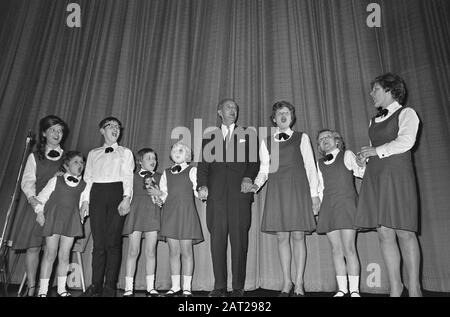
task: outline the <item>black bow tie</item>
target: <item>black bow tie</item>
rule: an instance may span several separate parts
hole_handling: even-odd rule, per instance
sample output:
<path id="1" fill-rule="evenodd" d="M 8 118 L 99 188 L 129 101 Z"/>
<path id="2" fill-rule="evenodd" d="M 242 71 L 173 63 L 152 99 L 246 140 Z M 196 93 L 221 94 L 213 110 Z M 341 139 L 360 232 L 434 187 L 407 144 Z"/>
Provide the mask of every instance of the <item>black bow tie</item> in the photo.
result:
<path id="1" fill-rule="evenodd" d="M 179 173 L 181 171 L 181 167 L 180 165 L 176 165 L 172 167 L 171 170 L 172 173 Z"/>
<path id="2" fill-rule="evenodd" d="M 109 153 L 114 151 L 115 150 L 111 147 L 107 147 L 105 150 L 105 153 Z"/>
<path id="3" fill-rule="evenodd" d="M 67 179 L 69 181 L 74 183 L 78 183 L 80 181 L 78 179 L 72 176 L 68 176 Z"/>
<path id="4" fill-rule="evenodd" d="M 377 119 L 378 117 L 382 117 L 386 116 L 389 112 L 389 110 L 387 109 L 381 109 L 381 107 L 378 111 L 378 114 L 376 115 Z"/>
<path id="5" fill-rule="evenodd" d="M 331 154 L 327 154 L 324 158 L 324 162 L 330 161 L 334 158 L 333 154 L 329 153 Z"/>
<path id="6" fill-rule="evenodd" d="M 55 158 L 60 156 L 60 153 L 59 152 L 55 150 L 52 150 L 48 152 L 47 156 L 51 158 Z"/>
<path id="7" fill-rule="evenodd" d="M 289 139 L 289 135 L 283 132 L 279 134 L 276 137 L 277 140 L 285 140 Z"/>
<path id="8" fill-rule="evenodd" d="M 154 173 L 153 173 L 149 171 L 143 171 L 139 172 L 139 174 L 140 176 L 146 178 L 144 177 L 149 177 L 153 176 Z"/>

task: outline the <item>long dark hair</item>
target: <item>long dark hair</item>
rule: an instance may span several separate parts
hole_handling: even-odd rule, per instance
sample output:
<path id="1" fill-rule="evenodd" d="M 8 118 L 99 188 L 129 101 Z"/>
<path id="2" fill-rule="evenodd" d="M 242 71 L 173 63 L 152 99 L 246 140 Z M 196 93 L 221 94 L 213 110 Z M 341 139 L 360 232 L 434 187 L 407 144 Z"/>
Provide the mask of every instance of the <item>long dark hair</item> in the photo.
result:
<path id="1" fill-rule="evenodd" d="M 62 126 L 63 130 L 63 136 L 60 143 L 61 148 L 66 137 L 68 132 L 68 128 L 66 123 L 60 118 L 54 115 L 48 115 L 40 120 L 39 125 L 39 140 L 37 144 L 37 155 L 39 160 L 45 159 L 45 153 L 47 140 L 44 134 L 47 129 L 53 126 L 58 124 Z"/>

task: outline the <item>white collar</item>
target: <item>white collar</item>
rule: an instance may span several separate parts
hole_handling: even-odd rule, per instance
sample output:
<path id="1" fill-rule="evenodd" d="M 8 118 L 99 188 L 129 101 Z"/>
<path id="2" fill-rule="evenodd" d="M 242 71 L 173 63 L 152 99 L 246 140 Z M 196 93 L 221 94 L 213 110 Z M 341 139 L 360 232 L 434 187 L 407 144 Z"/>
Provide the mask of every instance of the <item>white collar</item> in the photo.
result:
<path id="1" fill-rule="evenodd" d="M 103 146 L 103 148 L 106 148 L 111 147 L 115 150 L 117 149 L 119 145 L 118 144 L 116 141 L 114 144 L 113 142 L 113 144 L 109 146 L 105 143 Z"/>
<path id="2" fill-rule="evenodd" d="M 289 128 L 285 131 L 283 132 L 289 135 L 289 137 L 291 137 L 294 131 L 290 128 Z M 281 133 L 284 133 L 279 129 L 281 128 L 277 127 L 274 135 L 275 136 Z"/>
<path id="3" fill-rule="evenodd" d="M 62 154 L 63 154 L 63 149 L 58 145 L 56 148 L 52 149 L 50 147 L 46 146 L 45 155 L 46 158 L 53 161 L 56 161 L 60 159 Z M 48 153 L 53 150 L 56 151 L 60 154 L 58 157 L 53 158 L 48 156 Z"/>
<path id="4" fill-rule="evenodd" d="M 142 177 L 141 172 L 150 172 L 152 177 L 154 176 L 155 172 L 156 171 L 149 171 L 145 169 L 144 169 L 141 167 L 138 173 L 142 178 L 143 176 Z"/>
<path id="5" fill-rule="evenodd" d="M 393 113 L 394 112 L 400 108 L 403 107 L 396 101 L 394 101 L 394 102 L 387 106 L 386 109 L 388 109 L 389 113 Z"/>
<path id="6" fill-rule="evenodd" d="M 332 159 L 328 161 L 324 161 L 325 166 L 326 165 L 329 165 L 333 163 L 336 159 L 338 154 L 339 154 L 340 150 L 341 149 L 337 148 L 335 149 L 329 153 L 326 154 L 330 154 L 334 157 Z"/>
<path id="7" fill-rule="evenodd" d="M 222 132 L 226 134 L 229 128 L 231 132 L 233 131 L 235 127 L 235 123 L 232 123 L 228 128 L 226 125 L 222 124 L 221 127 Z"/>
<path id="8" fill-rule="evenodd" d="M 184 162 L 180 164 L 176 164 L 172 165 L 171 169 L 176 166 L 177 166 L 177 165 L 181 167 L 181 168 L 180 172 L 179 172 L 176 174 L 180 173 L 187 168 L 188 166 L 187 162 Z"/>
<path id="9" fill-rule="evenodd" d="M 336 157 L 340 151 L 340 150 L 341 149 L 337 148 L 328 153 L 326 154 L 332 154 L 334 158 L 335 157 Z"/>
<path id="10" fill-rule="evenodd" d="M 64 181 L 65 179 L 66 184 L 72 187 L 77 187 L 80 182 L 82 176 L 81 175 L 77 176 L 75 176 L 67 172 L 63 175 L 64 177 Z M 68 177 L 71 176 L 77 179 L 78 179 L 79 182 L 75 183 L 71 181 L 68 180 Z"/>

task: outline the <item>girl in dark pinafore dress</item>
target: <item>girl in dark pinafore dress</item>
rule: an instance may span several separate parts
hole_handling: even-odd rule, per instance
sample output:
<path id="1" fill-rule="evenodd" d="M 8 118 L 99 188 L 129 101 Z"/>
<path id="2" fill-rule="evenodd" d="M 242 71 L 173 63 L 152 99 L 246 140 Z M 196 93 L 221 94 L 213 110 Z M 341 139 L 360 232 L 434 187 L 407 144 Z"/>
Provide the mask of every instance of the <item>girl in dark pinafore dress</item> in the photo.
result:
<path id="1" fill-rule="evenodd" d="M 65 174 L 51 178 L 36 198 L 43 204 L 38 204 L 35 208 L 37 222 L 42 226 L 42 236 L 45 237 L 46 243 L 44 253 L 41 264 L 39 297 L 47 297 L 49 281 L 55 259 L 58 255 L 57 280 L 57 294 L 61 297 L 68 297 L 72 295 L 66 289 L 67 274 L 68 270 L 70 253 L 75 237 L 79 237 L 83 236 L 82 220 L 88 211 L 89 192 L 85 189 L 86 183 L 82 180 L 81 175 L 84 169 L 84 161 L 83 156 L 80 152 L 74 151 L 69 151 L 64 156 L 62 164 Z"/>
<path id="2" fill-rule="evenodd" d="M 160 198 L 164 203 L 161 221 L 161 225 L 160 236 L 166 239 L 169 244 L 170 263 L 172 287 L 164 296 L 174 296 L 181 295 L 185 297 L 192 297 L 191 284 L 194 264 L 193 245 L 204 241 L 203 237 L 200 220 L 195 203 L 195 197 L 199 197 L 196 189 L 197 185 L 196 168 L 188 164 L 191 159 L 191 151 L 189 147 L 181 142 L 177 142 L 172 146 L 170 156 L 175 165 L 165 170 L 161 178 L 160 185 L 160 190 L 153 193 Z M 183 278 L 183 288 L 180 287 L 180 265 L 181 263 Z M 180 254 L 182 259 L 180 264 Z"/>
<path id="3" fill-rule="evenodd" d="M 364 162 L 368 159 L 366 171 L 362 182 L 359 199 L 355 224 L 359 227 L 366 228 L 377 228 L 382 253 L 388 272 L 390 287 L 390 295 L 394 297 L 401 296 L 403 288 L 400 264 L 402 258 L 407 272 L 408 282 L 408 291 L 410 296 L 422 296 L 419 277 L 420 261 L 420 252 L 416 233 L 418 229 L 418 208 L 416 184 L 410 149 L 414 146 L 419 125 L 419 118 L 413 109 L 401 105 L 405 99 L 406 89 L 403 79 L 393 73 L 388 73 L 376 78 L 372 84 L 372 90 L 371 95 L 374 101 L 374 106 L 380 110 L 380 114 L 370 120 L 369 134 L 371 146 L 363 147 L 358 156 L 360 161 Z M 398 246 L 397 239 L 398 237 L 401 254 Z"/>
<path id="4" fill-rule="evenodd" d="M 133 297 L 133 285 L 136 268 L 136 262 L 140 252 L 142 233 L 145 237 L 146 281 L 147 289 L 145 293 L 147 297 L 157 297 L 159 294 L 154 285 L 155 281 L 156 255 L 158 233 L 160 226 L 161 209 L 155 196 L 151 196 L 148 192 L 151 186 L 160 183 L 161 173 L 155 172 L 157 164 L 157 154 L 152 148 L 145 148 L 138 151 L 137 156 L 136 165 L 138 168 L 133 178 L 133 197 L 130 208 L 130 213 L 128 214 L 124 224 L 123 234 L 128 236 L 128 251 L 126 263 L 125 290 L 123 297 Z"/>
<path id="5" fill-rule="evenodd" d="M 63 150 L 61 146 L 67 133 L 67 126 L 65 122 L 57 116 L 50 115 L 41 119 L 39 123 L 39 141 L 37 145 L 37 150 L 29 155 L 24 170 L 22 178 L 21 187 L 23 194 L 20 199 L 16 211 L 16 215 L 13 221 L 10 236 L 12 243 L 12 249 L 17 250 L 26 250 L 26 256 L 27 292 L 26 296 L 34 296 L 35 294 L 37 269 L 39 264 L 39 254 L 43 243 L 42 232 L 42 228 L 36 221 L 36 215 L 33 209 L 40 203 L 36 198 L 37 195 L 54 175 L 59 172 Z"/>
<path id="6" fill-rule="evenodd" d="M 270 135 L 266 143 L 262 141 L 260 152 L 261 166 L 253 186 L 253 191 L 258 191 L 268 178 L 267 190 L 263 216 L 261 227 L 261 231 L 271 234 L 276 234 L 278 239 L 278 247 L 283 275 L 283 286 L 279 297 L 296 296 L 304 296 L 303 278 L 306 262 L 306 253 L 305 232 L 310 233 L 316 229 L 314 214 L 318 212 L 320 201 L 318 195 L 318 177 L 312 148 L 309 137 L 304 133 L 291 130 L 295 122 L 295 109 L 289 102 L 281 101 L 273 105 L 271 120 L 276 127 L 275 133 Z M 291 279 L 291 237 L 293 243 L 294 257 L 297 268 L 297 274 L 294 286 Z M 269 168 L 278 159 L 278 169 L 269 173 Z M 272 145 L 278 145 L 279 152 L 275 152 L 277 147 Z"/>
<path id="7" fill-rule="evenodd" d="M 339 133 L 325 128 L 319 132 L 317 140 L 319 153 L 323 156 L 318 160 L 319 194 L 321 201 L 317 227 L 317 233 L 326 233 L 332 248 L 333 260 L 338 286 L 338 291 L 333 297 L 344 297 L 349 292 L 347 284 L 347 273 L 351 297 L 359 297 L 359 275 L 360 267 L 355 245 L 356 232 L 354 224 L 354 218 L 356 214 L 357 200 L 357 193 L 354 184 L 353 175 L 361 178 L 364 173 L 364 167 L 358 166 L 355 155 L 351 150 L 345 150 L 344 140 Z"/>

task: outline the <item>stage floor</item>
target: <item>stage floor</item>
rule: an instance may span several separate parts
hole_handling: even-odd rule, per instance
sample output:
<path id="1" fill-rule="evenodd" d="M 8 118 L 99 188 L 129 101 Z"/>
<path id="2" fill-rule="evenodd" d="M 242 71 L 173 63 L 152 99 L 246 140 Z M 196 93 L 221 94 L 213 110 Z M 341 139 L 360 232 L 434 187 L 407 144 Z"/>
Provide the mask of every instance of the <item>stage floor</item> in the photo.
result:
<path id="1" fill-rule="evenodd" d="M 252 291 L 245 292 L 245 297 L 253 298 L 276 297 L 280 291 L 268 290 L 259 288 L 259 289 Z M 423 291 L 423 297 L 450 297 L 450 293 L 442 292 L 437 292 Z M 325 292 L 306 292 L 306 297 L 331 297 L 335 293 Z M 17 297 L 19 285 L 10 285 L 8 288 L 8 297 Z M 388 294 L 377 294 L 361 293 L 361 297 L 388 297 Z M 208 293 L 207 291 L 194 291 L 193 294 L 194 297 L 206 297 Z M 70 291 L 73 297 L 77 297 L 82 294 L 82 290 L 74 289 Z M 56 287 L 52 287 L 49 292 L 49 297 L 56 297 Z M 139 290 L 135 292 L 135 297 L 145 297 L 144 291 Z M 123 290 L 118 290 L 116 297 L 122 297 Z M 407 297 L 407 292 L 405 291 L 402 295 L 402 297 Z M 165 291 L 159 291 L 162 293 Z"/>

